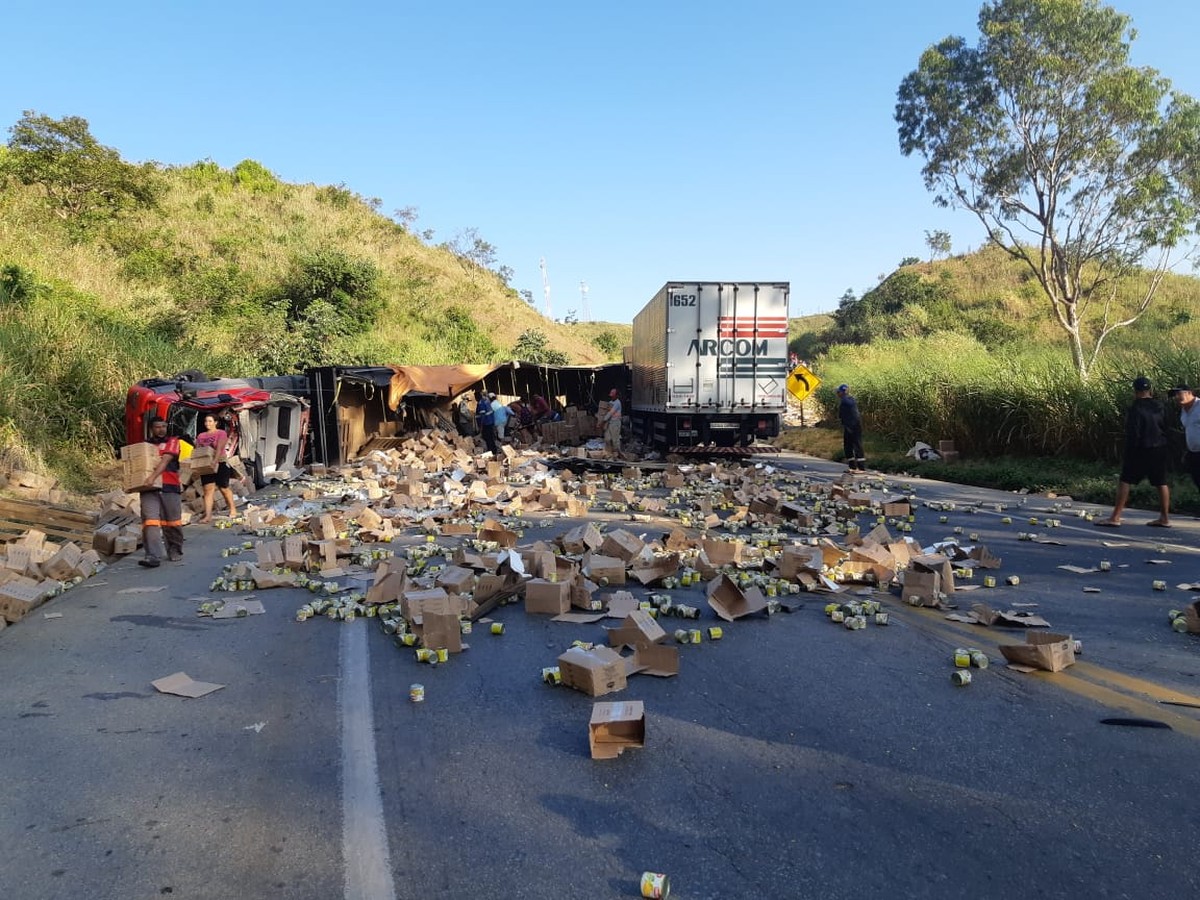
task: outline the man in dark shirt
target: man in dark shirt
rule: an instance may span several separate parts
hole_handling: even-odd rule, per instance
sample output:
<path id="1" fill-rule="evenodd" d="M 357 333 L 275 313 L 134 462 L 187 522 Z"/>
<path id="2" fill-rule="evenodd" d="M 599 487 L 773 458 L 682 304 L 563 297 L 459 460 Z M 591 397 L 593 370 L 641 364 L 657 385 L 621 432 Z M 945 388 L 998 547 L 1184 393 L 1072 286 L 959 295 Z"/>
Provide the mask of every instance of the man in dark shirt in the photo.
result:
<path id="1" fill-rule="evenodd" d="M 844 456 L 849 469 L 853 471 L 866 471 L 865 460 L 862 442 L 862 422 L 856 399 L 851 395 L 847 384 L 842 384 L 836 390 L 839 400 L 839 417 L 844 431 L 843 440 Z"/>
<path id="2" fill-rule="evenodd" d="M 1110 518 L 1094 522 L 1099 527 L 1120 527 L 1123 512 L 1128 502 L 1131 487 L 1145 478 L 1158 489 L 1160 504 L 1160 517 L 1146 524 L 1155 527 L 1169 527 L 1169 510 L 1170 500 L 1166 474 L 1167 464 L 1167 441 L 1164 423 L 1164 410 L 1161 403 L 1152 397 L 1151 381 L 1143 375 L 1133 381 L 1135 399 L 1126 417 L 1123 463 L 1114 508 Z"/>
<path id="3" fill-rule="evenodd" d="M 150 420 L 151 435 L 146 442 L 159 446 L 159 463 L 147 482 L 153 482 L 161 476 L 162 489 L 141 491 L 141 511 L 145 557 L 138 564 L 147 567 L 158 567 L 165 556 L 172 561 L 181 560 L 183 546 L 180 465 L 180 440 L 176 437 L 167 437 L 167 423 L 157 416 Z"/>

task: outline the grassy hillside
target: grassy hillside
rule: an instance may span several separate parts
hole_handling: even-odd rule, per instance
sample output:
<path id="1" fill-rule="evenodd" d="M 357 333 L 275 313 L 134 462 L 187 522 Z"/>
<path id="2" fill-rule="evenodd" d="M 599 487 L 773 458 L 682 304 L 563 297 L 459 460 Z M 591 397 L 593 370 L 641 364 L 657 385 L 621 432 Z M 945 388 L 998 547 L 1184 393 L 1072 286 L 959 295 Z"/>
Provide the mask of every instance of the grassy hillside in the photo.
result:
<path id="1" fill-rule="evenodd" d="M 93 486 L 96 464 L 120 439 L 124 392 L 134 380 L 195 367 L 216 376 L 276 374 L 314 363 L 439 364 L 509 360 L 523 333 L 533 332 L 574 364 L 618 360 L 630 326 L 599 323 L 567 325 L 549 321 L 506 284 L 489 244 L 456 242 L 436 246 L 376 210 L 376 204 L 340 187 L 285 184 L 252 160 L 227 171 L 209 162 L 175 168 L 141 167 L 154 186 L 156 202 L 93 218 L 65 216 L 43 185 L 4 175 L 5 148 L 0 148 L 0 462 L 55 473 L 76 490 Z"/>

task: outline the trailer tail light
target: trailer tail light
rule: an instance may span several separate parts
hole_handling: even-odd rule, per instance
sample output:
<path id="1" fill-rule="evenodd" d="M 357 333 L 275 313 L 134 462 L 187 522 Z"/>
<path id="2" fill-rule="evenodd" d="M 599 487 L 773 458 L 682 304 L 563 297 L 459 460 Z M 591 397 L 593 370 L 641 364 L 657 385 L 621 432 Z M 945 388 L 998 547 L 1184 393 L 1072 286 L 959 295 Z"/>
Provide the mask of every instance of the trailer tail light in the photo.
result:
<path id="1" fill-rule="evenodd" d="M 684 430 L 690 430 L 692 426 L 690 417 L 685 417 L 681 419 L 681 428 Z"/>
<path id="2" fill-rule="evenodd" d="M 761 432 L 768 430 L 768 421 L 764 419 L 759 419 L 757 425 L 757 430 Z"/>

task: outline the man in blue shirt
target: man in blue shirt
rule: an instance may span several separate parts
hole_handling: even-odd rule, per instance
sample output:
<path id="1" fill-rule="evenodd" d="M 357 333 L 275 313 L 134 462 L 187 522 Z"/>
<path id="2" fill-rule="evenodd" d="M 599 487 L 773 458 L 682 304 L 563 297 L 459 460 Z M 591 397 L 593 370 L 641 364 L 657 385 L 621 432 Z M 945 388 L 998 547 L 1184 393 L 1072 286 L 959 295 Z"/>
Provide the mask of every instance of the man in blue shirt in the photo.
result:
<path id="1" fill-rule="evenodd" d="M 475 417 L 482 437 L 488 450 L 494 453 L 498 451 L 494 421 L 494 416 L 491 403 L 486 392 L 479 390 L 476 399 L 477 403 Z"/>
<path id="2" fill-rule="evenodd" d="M 497 398 L 496 393 L 489 393 L 492 408 L 496 437 L 498 441 L 504 441 L 506 437 L 506 428 L 508 421 L 512 416 L 512 412 L 509 406 L 502 404 Z"/>

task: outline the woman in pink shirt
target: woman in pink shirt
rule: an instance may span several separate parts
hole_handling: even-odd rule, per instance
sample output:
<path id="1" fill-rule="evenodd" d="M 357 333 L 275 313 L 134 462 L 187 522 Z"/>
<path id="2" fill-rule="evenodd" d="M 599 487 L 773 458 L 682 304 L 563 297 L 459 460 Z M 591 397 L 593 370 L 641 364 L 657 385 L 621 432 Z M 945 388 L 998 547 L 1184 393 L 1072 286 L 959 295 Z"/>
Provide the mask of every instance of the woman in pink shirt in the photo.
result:
<path id="1" fill-rule="evenodd" d="M 215 492 L 219 488 L 228 508 L 229 516 L 236 516 L 236 511 L 233 494 L 229 486 L 232 473 L 232 469 L 227 462 L 228 435 L 226 431 L 218 427 L 218 420 L 213 414 L 207 414 L 203 419 L 204 430 L 197 435 L 196 446 L 213 446 L 218 465 L 216 473 L 200 476 L 203 488 L 204 517 L 200 523 L 209 524 L 212 520 Z"/>

